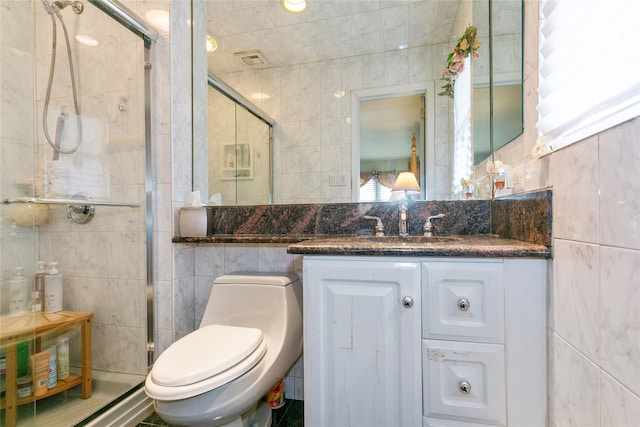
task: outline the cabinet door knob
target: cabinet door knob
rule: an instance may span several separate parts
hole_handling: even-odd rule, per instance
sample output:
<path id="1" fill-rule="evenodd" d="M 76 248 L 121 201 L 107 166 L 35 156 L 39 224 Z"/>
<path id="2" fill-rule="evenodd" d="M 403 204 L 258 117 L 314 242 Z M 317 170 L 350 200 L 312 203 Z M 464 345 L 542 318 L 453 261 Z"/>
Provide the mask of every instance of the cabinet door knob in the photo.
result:
<path id="1" fill-rule="evenodd" d="M 461 381 L 459 384 L 459 390 L 464 394 L 469 394 L 471 391 L 471 386 L 469 382 L 465 381 Z"/>
<path id="2" fill-rule="evenodd" d="M 412 298 L 408 296 L 405 296 L 402 301 L 402 305 L 406 308 L 410 308 L 413 306 L 414 302 Z"/>
<path id="3" fill-rule="evenodd" d="M 470 306 L 470 302 L 466 299 L 464 298 L 460 298 L 457 303 L 458 308 L 462 311 L 466 311 L 468 310 Z"/>

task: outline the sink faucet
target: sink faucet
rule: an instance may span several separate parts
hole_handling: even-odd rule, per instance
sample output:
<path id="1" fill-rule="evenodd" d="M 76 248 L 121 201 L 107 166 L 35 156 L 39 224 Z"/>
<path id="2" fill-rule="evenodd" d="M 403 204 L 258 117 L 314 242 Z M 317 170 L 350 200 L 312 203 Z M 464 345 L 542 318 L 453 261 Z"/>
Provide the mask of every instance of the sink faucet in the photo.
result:
<path id="1" fill-rule="evenodd" d="M 423 227 L 424 236 L 430 237 L 433 236 L 433 229 L 434 227 L 430 220 L 437 219 L 439 219 L 445 217 L 445 214 L 437 214 L 439 215 L 429 216 L 425 223 Z"/>
<path id="2" fill-rule="evenodd" d="M 384 232 L 385 228 L 380 218 L 375 216 L 364 215 L 364 219 L 370 220 L 374 220 L 376 221 L 375 232 L 375 236 L 378 237 L 383 237 L 385 236 Z"/>
<path id="3" fill-rule="evenodd" d="M 409 234 L 408 210 L 406 203 L 402 203 L 399 208 L 399 236 L 403 237 L 407 237 Z"/>

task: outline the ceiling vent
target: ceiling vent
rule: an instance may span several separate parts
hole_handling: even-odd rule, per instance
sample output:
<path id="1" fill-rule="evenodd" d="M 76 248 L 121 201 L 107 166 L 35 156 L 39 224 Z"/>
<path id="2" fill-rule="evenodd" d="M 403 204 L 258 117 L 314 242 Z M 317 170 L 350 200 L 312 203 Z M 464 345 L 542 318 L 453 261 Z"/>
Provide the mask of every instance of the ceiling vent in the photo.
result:
<path id="1" fill-rule="evenodd" d="M 252 67 L 257 67 L 264 66 L 269 64 L 269 62 L 264 55 L 260 50 L 254 50 L 250 51 L 235 52 L 234 55 L 242 60 L 247 66 Z"/>

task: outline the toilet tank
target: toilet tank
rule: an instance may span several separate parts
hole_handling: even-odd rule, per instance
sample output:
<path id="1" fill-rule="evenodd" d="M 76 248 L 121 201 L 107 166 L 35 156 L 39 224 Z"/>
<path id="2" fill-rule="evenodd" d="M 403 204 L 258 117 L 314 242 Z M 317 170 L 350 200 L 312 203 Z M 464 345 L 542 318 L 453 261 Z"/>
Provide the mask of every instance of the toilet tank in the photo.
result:
<path id="1" fill-rule="evenodd" d="M 292 321 L 301 321 L 302 303 L 302 286 L 298 275 L 290 273 L 248 273 L 242 272 L 224 275 L 215 279 L 201 323 L 200 327 L 210 324 L 217 324 L 258 328 L 267 333 L 273 328 L 280 330 Z"/>

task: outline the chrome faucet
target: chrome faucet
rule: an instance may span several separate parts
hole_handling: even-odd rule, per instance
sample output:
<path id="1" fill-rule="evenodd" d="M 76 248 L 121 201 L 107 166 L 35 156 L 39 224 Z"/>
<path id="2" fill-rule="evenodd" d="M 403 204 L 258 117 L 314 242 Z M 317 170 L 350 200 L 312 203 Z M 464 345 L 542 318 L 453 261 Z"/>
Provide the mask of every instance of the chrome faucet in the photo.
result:
<path id="1" fill-rule="evenodd" d="M 424 236 L 430 237 L 433 236 L 433 229 L 434 227 L 430 220 L 437 219 L 439 219 L 445 217 L 445 214 L 437 214 L 439 215 L 429 216 L 425 223 L 423 227 Z"/>
<path id="2" fill-rule="evenodd" d="M 399 236 L 403 237 L 407 237 L 409 234 L 408 210 L 407 204 L 403 202 L 399 208 Z"/>
<path id="3" fill-rule="evenodd" d="M 374 229 L 375 231 L 375 236 L 378 237 L 383 237 L 385 236 L 384 232 L 385 228 L 380 218 L 375 216 L 364 215 L 364 219 L 370 220 L 374 220 L 376 221 L 376 225 Z"/>

